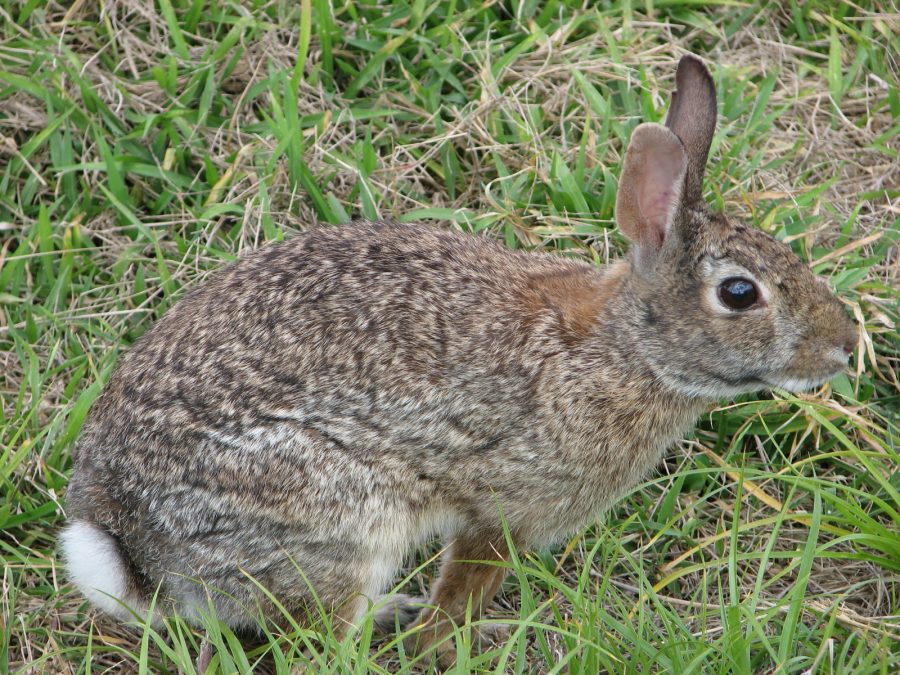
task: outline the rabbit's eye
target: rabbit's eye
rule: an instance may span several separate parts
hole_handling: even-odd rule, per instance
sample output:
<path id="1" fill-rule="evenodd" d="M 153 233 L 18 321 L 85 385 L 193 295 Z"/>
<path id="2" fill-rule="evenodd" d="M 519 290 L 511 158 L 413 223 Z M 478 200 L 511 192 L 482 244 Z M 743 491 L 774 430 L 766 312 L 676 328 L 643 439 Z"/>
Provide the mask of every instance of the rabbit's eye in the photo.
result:
<path id="1" fill-rule="evenodd" d="M 744 310 L 749 308 L 757 302 L 758 292 L 756 285 L 748 279 L 737 277 L 725 279 L 719 286 L 718 291 L 719 298 L 725 306 L 733 310 Z"/>

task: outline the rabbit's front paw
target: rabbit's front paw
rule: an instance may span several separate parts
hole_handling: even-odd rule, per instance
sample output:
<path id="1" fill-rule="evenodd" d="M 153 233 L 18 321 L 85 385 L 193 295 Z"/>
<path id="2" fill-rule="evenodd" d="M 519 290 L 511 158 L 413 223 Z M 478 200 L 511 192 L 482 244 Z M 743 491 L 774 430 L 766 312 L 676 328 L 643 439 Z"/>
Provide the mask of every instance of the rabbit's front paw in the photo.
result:
<path id="1" fill-rule="evenodd" d="M 459 653 L 459 642 L 454 637 L 454 627 L 450 621 L 444 620 L 432 625 L 426 625 L 417 629 L 404 640 L 404 647 L 408 654 L 418 657 L 427 663 L 429 660 L 441 670 L 452 668 L 456 664 Z M 471 646 L 476 653 L 504 644 L 509 635 L 509 628 L 504 624 L 488 622 L 477 625 L 463 626 L 460 630 L 471 635 Z"/>

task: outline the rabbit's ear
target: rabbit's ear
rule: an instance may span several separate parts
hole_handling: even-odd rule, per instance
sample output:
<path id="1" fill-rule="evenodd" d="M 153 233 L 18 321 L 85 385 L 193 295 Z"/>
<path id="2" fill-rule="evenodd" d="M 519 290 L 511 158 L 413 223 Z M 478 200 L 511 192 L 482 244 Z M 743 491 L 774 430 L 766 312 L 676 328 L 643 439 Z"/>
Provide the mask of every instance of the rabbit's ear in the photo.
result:
<path id="1" fill-rule="evenodd" d="M 676 90 L 672 95 L 672 100 L 666 120 L 666 127 L 675 133 L 684 145 L 688 158 L 688 167 L 683 198 L 689 203 L 700 200 L 702 196 L 702 181 L 710 147 L 715 130 L 717 113 L 716 91 L 711 75 L 703 63 L 695 56 L 688 54 L 680 59 L 676 73 Z"/>
<path id="2" fill-rule="evenodd" d="M 676 135 L 666 128 L 657 124 L 647 123 L 639 126 L 633 132 L 624 160 L 618 189 L 616 205 L 616 220 L 620 229 L 638 248 L 641 258 L 645 258 L 644 254 L 659 251 L 671 230 L 674 219 L 681 204 L 682 189 L 688 162 L 684 147 Z"/>

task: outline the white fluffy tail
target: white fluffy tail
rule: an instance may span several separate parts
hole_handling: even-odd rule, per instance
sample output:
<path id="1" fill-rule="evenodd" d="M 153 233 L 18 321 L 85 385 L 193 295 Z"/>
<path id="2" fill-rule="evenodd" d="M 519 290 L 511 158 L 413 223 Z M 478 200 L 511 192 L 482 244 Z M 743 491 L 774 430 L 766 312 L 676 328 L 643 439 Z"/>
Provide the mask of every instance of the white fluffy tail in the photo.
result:
<path id="1" fill-rule="evenodd" d="M 143 617 L 149 607 L 131 582 L 131 574 L 121 553 L 119 545 L 112 536 L 94 524 L 79 519 L 69 523 L 61 533 L 60 538 L 62 552 L 70 578 L 87 599 L 105 612 L 122 620 L 134 619 L 134 612 Z"/>

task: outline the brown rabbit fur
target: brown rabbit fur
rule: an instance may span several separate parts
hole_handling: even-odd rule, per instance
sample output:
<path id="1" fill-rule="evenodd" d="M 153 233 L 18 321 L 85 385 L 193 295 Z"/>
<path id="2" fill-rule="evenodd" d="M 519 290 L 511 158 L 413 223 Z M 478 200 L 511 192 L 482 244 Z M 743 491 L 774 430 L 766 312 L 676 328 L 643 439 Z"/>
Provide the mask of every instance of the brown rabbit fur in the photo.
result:
<path id="1" fill-rule="evenodd" d="M 212 605 L 220 618 L 238 629 L 279 614 L 250 578 L 269 590 L 302 621 L 315 612 L 310 585 L 341 626 L 349 626 L 386 590 L 414 546 L 438 535 L 448 545 L 446 554 L 416 648 L 426 650 L 463 620 L 470 598 L 477 613 L 501 585 L 506 548 L 500 513 L 517 548 L 545 547 L 590 522 L 655 466 L 668 446 L 688 430 L 699 414 L 719 398 L 775 386 L 803 388 L 823 383 L 845 367 L 856 333 L 841 305 L 785 244 L 709 209 L 701 200 L 701 185 L 717 113 L 712 78 L 698 59 L 686 55 L 677 69 L 677 90 L 666 125 L 644 124 L 635 129 L 624 162 L 617 203 L 617 225 L 634 244 L 628 257 L 604 269 L 559 256 L 514 252 L 486 239 L 417 224 L 371 223 L 316 229 L 248 255 L 185 297 L 125 355 L 93 408 L 76 449 L 62 550 L 76 585 L 98 606 L 120 617 L 144 610 L 158 589 L 160 614 L 174 610 L 195 619 Z M 746 310 L 726 306 L 725 286 L 758 296 Z M 446 664 L 456 649 L 445 640 L 438 648 Z M 731 287 L 725 281 L 738 277 L 750 285 Z"/>

